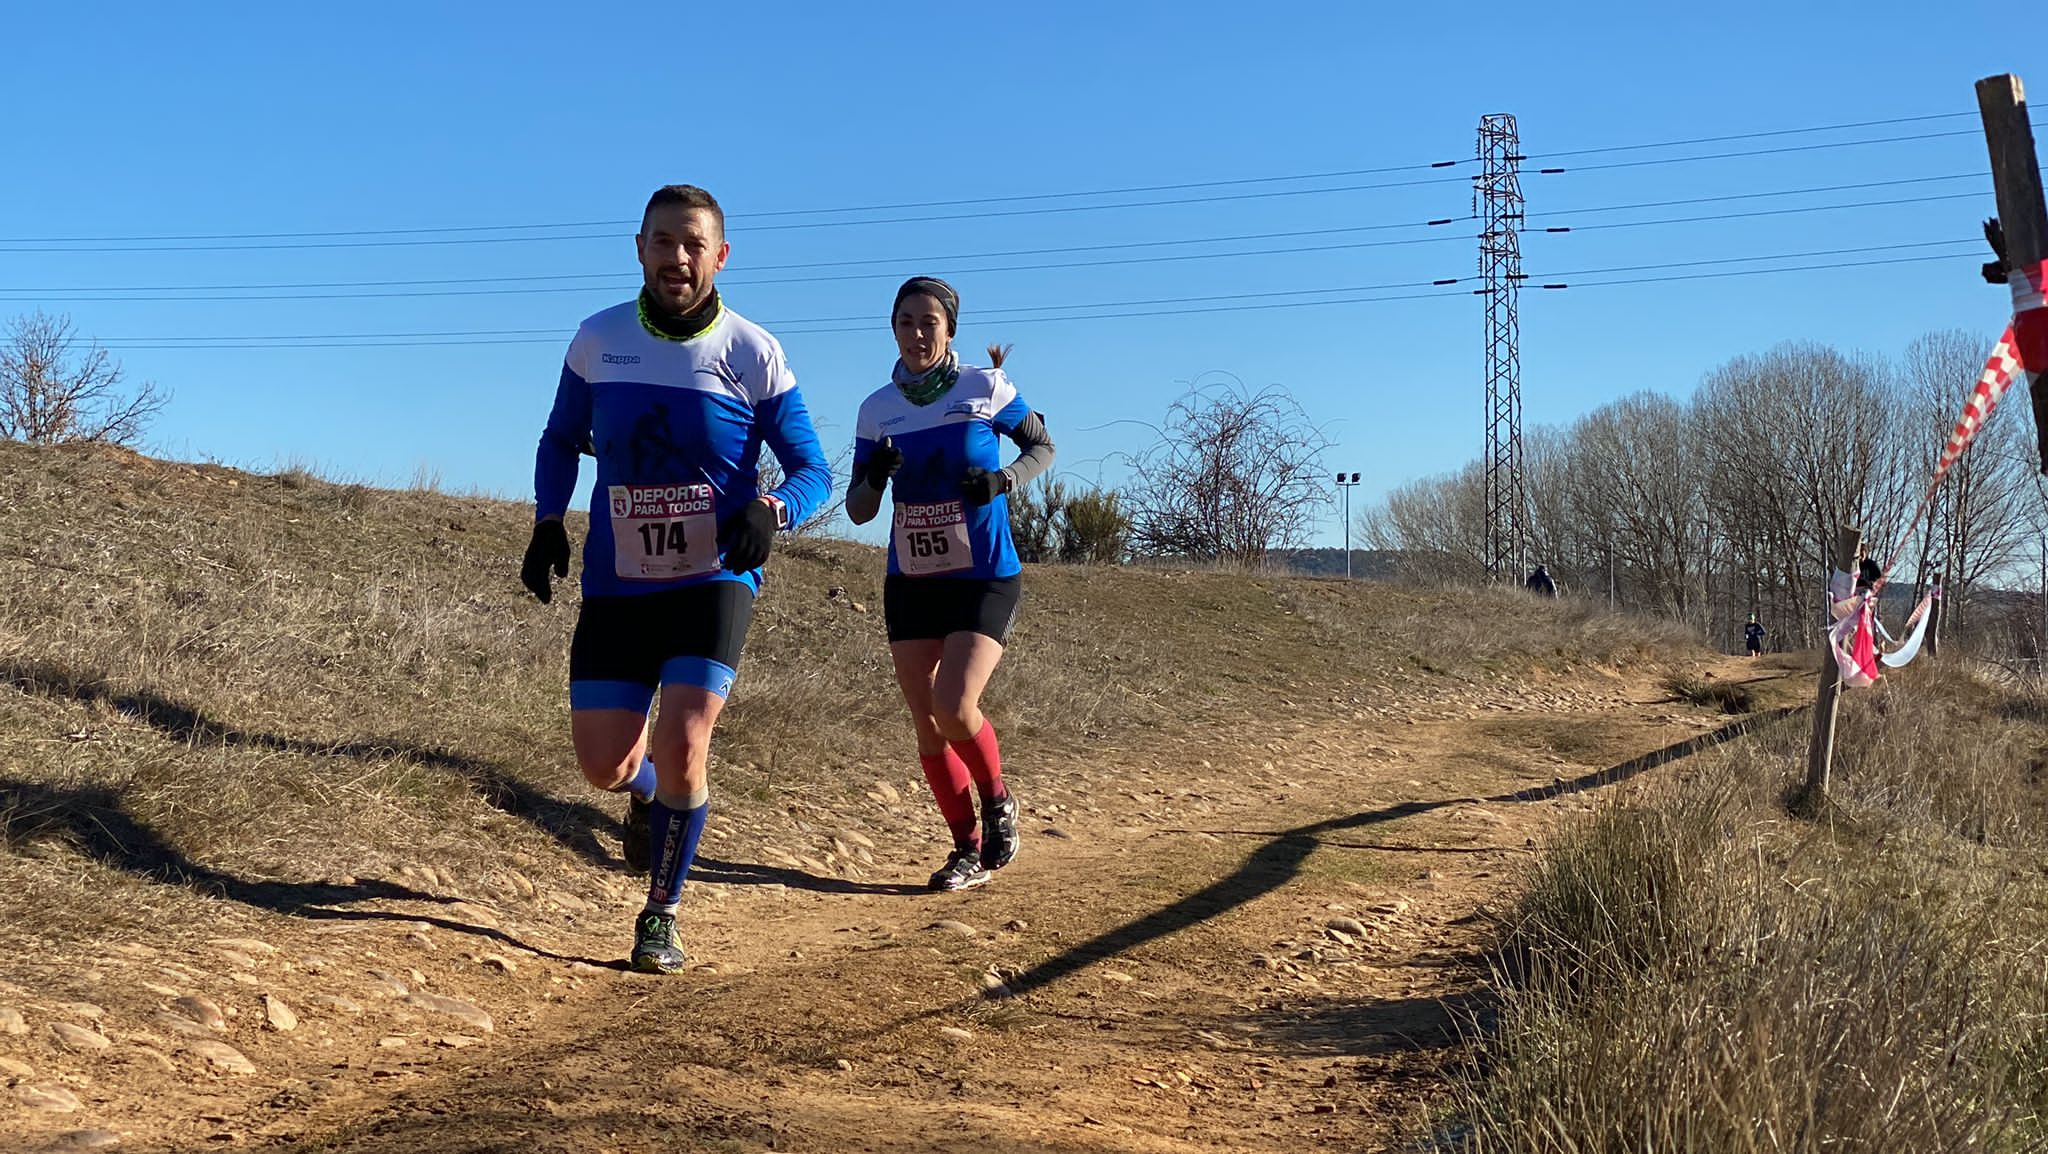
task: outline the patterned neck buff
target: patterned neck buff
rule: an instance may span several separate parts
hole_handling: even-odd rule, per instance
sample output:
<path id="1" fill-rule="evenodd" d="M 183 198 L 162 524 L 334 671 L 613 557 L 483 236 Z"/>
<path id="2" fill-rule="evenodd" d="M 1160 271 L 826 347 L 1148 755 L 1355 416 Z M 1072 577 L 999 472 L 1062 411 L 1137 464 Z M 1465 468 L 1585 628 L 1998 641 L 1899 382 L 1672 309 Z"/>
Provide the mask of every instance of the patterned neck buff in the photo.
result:
<path id="1" fill-rule="evenodd" d="M 956 353 L 949 348 L 937 365 L 921 375 L 911 375 L 899 357 L 892 372 L 892 379 L 902 395 L 914 405 L 923 406 L 931 404 L 948 391 L 957 381 L 959 374 L 959 361 Z"/>

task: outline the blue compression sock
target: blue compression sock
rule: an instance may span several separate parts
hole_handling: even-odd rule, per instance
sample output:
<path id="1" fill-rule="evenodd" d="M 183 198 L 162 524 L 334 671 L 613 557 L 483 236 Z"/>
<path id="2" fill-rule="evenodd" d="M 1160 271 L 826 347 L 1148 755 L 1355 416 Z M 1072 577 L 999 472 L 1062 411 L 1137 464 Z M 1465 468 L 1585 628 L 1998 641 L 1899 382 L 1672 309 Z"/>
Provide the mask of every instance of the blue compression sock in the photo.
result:
<path id="1" fill-rule="evenodd" d="M 678 805 L 657 796 L 650 810 L 651 840 L 655 853 L 650 888 L 646 906 L 647 911 L 673 914 L 679 906 L 684 882 L 695 856 L 708 814 L 708 790 L 701 790 Z"/>
<path id="2" fill-rule="evenodd" d="M 635 774 L 621 787 L 622 791 L 630 793 L 634 798 L 644 803 L 653 801 L 656 791 L 656 772 L 654 763 L 650 757 L 644 757 Z"/>

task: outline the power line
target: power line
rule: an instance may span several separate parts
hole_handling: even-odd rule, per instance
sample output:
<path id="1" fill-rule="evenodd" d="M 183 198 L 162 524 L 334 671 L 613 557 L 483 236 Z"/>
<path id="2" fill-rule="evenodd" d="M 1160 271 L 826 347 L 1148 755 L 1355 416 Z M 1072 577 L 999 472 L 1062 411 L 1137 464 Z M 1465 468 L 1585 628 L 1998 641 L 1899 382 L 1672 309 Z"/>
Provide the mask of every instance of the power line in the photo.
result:
<path id="1" fill-rule="evenodd" d="M 605 284 L 514 288 L 476 288 L 334 293 L 249 293 L 240 286 L 154 286 L 134 291 L 113 287 L 62 290 L 0 289 L 0 299 L 57 303 L 192 302 L 376 299 L 513 295 L 631 290 L 636 286 L 627 273 L 618 273 L 289 284 L 245 286 L 250 289 L 435 285 L 523 284 L 534 281 L 614 279 Z M 1321 236 L 1449 225 L 1472 220 L 1470 216 L 1421 221 L 1155 241 L 1066 246 L 941 257 L 879 258 L 760 266 L 762 271 L 877 265 L 897 265 L 896 272 L 818 277 L 755 277 L 746 272 L 725 278 L 732 286 L 800 284 L 892 279 L 903 266 L 999 258 L 1003 256 L 1117 251 L 1171 246 L 1233 243 L 1258 239 Z M 941 270 L 956 275 L 1058 270 L 1194 260 L 1305 254 L 1438 243 L 1463 237 L 1457 235 L 1347 244 L 1264 248 L 1218 253 L 1186 253 L 1089 261 L 1050 262 Z M 1748 212 L 1547 227 L 1531 223 L 1525 233 L 1559 233 L 1704 222 L 1972 199 L 1978 192 L 1806 206 Z M 1951 181 L 1981 177 L 1982 172 L 1936 176 L 1554 210 L 1537 219 L 1820 193 Z M 191 289 L 232 289 L 232 295 L 193 294 Z"/>
<path id="2" fill-rule="evenodd" d="M 616 285 L 566 286 L 461 290 L 417 290 L 338 294 L 333 293 L 169 296 L 133 295 L 73 297 L 49 296 L 14 298 L 25 301 L 52 302 L 72 301 L 90 303 L 150 301 L 165 302 L 339 300 L 516 295 L 568 292 L 629 291 L 639 288 L 638 282 L 622 281 Z M 1029 271 L 1049 271 L 1203 260 L 1322 253 L 1439 243 L 1470 238 L 1453 235 L 1448 236 L 1257 249 L 1214 253 L 1181 253 L 1084 261 L 1050 262 L 960 269 L 942 268 L 937 271 L 956 276 Z M 722 276 L 721 283 L 734 287 L 794 284 L 811 284 L 898 279 L 901 270 L 814 277 L 755 278 Z"/>
<path id="3" fill-rule="evenodd" d="M 610 290 L 634 287 L 623 272 L 602 272 L 479 277 L 185 285 L 0 287 L 0 300 L 22 298 L 71 302 L 128 301 L 319 299 L 375 298 L 384 294 L 348 294 L 296 296 L 151 296 L 102 294 L 260 293 L 281 290 L 462 286 L 459 291 L 447 293 L 388 294 L 401 296 L 496 295 L 475 289 L 479 285 L 547 283 L 578 280 L 603 280 L 610 283 L 587 288 Z M 808 278 L 752 279 L 752 273 L 882 265 L 901 266 L 1028 256 L 1102 252 L 1322 236 L 1443 226 L 1476 219 L 1468 214 L 1461 217 L 1205 237 L 1074 245 L 909 257 L 878 257 L 758 265 L 727 280 L 733 284 L 807 283 Z M 1548 210 L 1537 219 L 1935 183 L 1988 177 L 1987 171 L 1939 176 L 1856 182 L 1778 190 Z M 1209 255 L 1266 255 L 1307 250 L 1292 249 Z M 1391 242 L 1386 247 L 1435 242 L 1441 238 Z M 1866 206 L 1856 203 L 1812 207 L 1813 211 Z M 588 291 L 584 286 L 537 291 Z M 1542 230 L 1531 224 L 1525 231 L 1573 231 L 1569 229 Z M 1910 201 L 1880 201 L 1873 204 L 1914 203 Z M 1002 268 L 970 271 L 1017 271 Z M 1062 267 L 1045 265 L 1020 268 Z"/>
<path id="4" fill-rule="evenodd" d="M 1864 208 L 1942 202 L 1969 199 L 1981 199 L 1985 193 L 1958 193 L 1827 205 L 1807 206 L 1638 221 L 1609 222 L 1565 227 L 1529 228 L 1526 233 L 1565 233 L 1622 228 L 1645 227 L 1849 210 Z"/>
<path id="5" fill-rule="evenodd" d="M 415 244 L 463 244 L 616 238 L 610 232 L 552 236 L 479 237 L 474 233 L 529 233 L 573 229 L 638 227 L 637 218 L 508 224 L 226 233 L 0 238 L 0 246 L 114 246 L 118 247 L 3 247 L 6 252 L 225 251 L 336 247 L 399 247 Z M 1195 190 L 1448 169 L 1474 162 L 1468 158 L 1316 172 L 984 197 L 766 211 L 732 216 L 743 232 L 751 220 L 1007 204 Z M 869 224 L 891 224 L 1136 207 L 1417 186 L 1462 179 L 1449 177 L 1428 180 L 1290 190 L 1152 202 L 856 221 L 816 221 L 756 227 L 756 231 Z M 1969 111 L 1546 152 L 1533 158 L 1539 160 L 1807 134 L 1974 116 Z M 1818 144 L 1787 149 L 1675 158 L 1634 163 L 1675 163 L 1792 151 L 1891 143 L 1972 134 L 1968 129 L 1959 131 Z M 221 241 L 355 241 L 341 244 L 210 244 Z M 360 241 L 368 237 L 440 237 L 449 239 Z M 136 250 L 137 245 L 161 246 Z"/>
<path id="6" fill-rule="evenodd" d="M 1846 262 L 1834 262 L 1763 269 L 1735 270 L 1677 275 L 1664 277 L 1646 277 L 1568 284 L 1547 283 L 1529 286 L 1545 289 L 1571 289 L 1633 285 L 1805 272 L 1833 271 L 1838 269 L 1974 259 L 1974 254 L 1936 254 L 1929 255 Z"/>
<path id="7" fill-rule="evenodd" d="M 1461 177 L 1438 177 L 1418 180 L 1335 186 L 1323 188 L 1274 190 L 1091 205 L 1079 205 L 980 212 L 763 225 L 744 230 L 752 232 L 991 219 L 1232 202 L 1466 183 Z M 93 238 L 93 244 L 58 247 L 24 246 L 21 240 L 0 241 L 0 253 L 55 254 L 110 252 L 136 253 L 214 251 L 221 252 L 419 247 L 605 239 L 620 239 L 617 233 L 585 233 L 550 236 L 525 235 L 502 237 L 449 236 L 392 240 L 321 240 L 231 244 L 206 243 L 152 244 L 133 240 L 116 243 L 119 238 Z"/>
<path id="8" fill-rule="evenodd" d="M 1143 307 L 1172 304 L 1209 303 L 1313 295 L 1356 293 L 1412 288 L 1441 287 L 1462 283 L 1457 277 L 1310 289 L 1300 289 L 1048 305 L 1014 306 L 974 310 L 969 318 L 978 324 L 987 318 L 1046 312 Z M 449 338 L 493 336 L 548 336 L 566 340 L 569 332 L 557 327 L 543 328 L 425 332 L 208 336 L 175 335 L 108 339 L 97 343 L 112 348 L 136 342 L 171 344 L 229 342 L 265 342 Z M 758 323 L 777 329 L 811 325 L 857 323 L 865 327 L 879 327 L 884 320 L 872 315 L 776 319 Z"/>
<path id="9" fill-rule="evenodd" d="M 1706 161 L 1799 153 L 1882 144 L 1887 144 L 1980 135 L 1976 129 L 1961 130 L 1849 141 L 1830 142 L 1689 156 L 1669 157 L 1574 167 L 1539 168 L 1537 175 L 1549 175 L 1656 166 Z"/>
<path id="10" fill-rule="evenodd" d="M 275 342 L 362 342 L 385 341 L 421 342 L 488 337 L 532 337 L 562 342 L 569 335 L 563 328 L 445 330 L 417 332 L 315 333 L 264 335 L 147 336 L 111 338 L 98 343 L 111 349 L 189 347 L 355 347 L 350 345 L 300 345 Z M 1467 283 L 1471 278 L 1438 278 L 1384 283 L 1254 292 L 977 309 L 970 318 L 977 323 L 991 317 L 1015 324 L 1019 314 L 1148 308 L 1153 306 L 1270 300 L 1275 298 L 1369 293 L 1415 288 L 1447 288 Z M 1566 277 L 1709 267 L 1719 265 L 1843 255 L 1899 252 L 1938 247 L 1975 246 L 1981 242 L 1973 237 L 1960 239 L 1901 243 L 1570 270 L 1531 275 L 1523 279 L 1553 281 Z M 761 323 L 779 329 L 852 323 L 870 329 L 879 323 L 869 315 L 777 319 Z M 1900 262 L 1875 261 L 1803 266 L 1799 269 L 1847 267 Z M 1753 269 L 1738 271 L 1730 275 L 1796 270 Z M 1949 259 L 1955 253 L 1914 259 Z"/>
<path id="11" fill-rule="evenodd" d="M 1211 307 L 1101 313 L 1067 316 L 1023 317 L 1004 320 L 1005 325 L 1041 323 L 1070 320 L 1107 320 L 1338 305 L 1461 298 L 1466 294 L 1456 291 L 1415 293 L 1389 296 L 1318 301 L 1220 305 Z M 481 346 L 564 343 L 567 335 L 559 333 L 553 336 L 517 337 L 498 339 L 477 339 L 305 344 L 127 345 L 109 351 L 251 349 L 301 350 L 306 349 Z M 770 322 L 784 335 L 814 335 L 870 331 L 880 322 L 870 320 L 854 327 L 806 329 L 795 329 L 785 322 Z"/>
<path id="12" fill-rule="evenodd" d="M 1614 205 L 1547 210 L 1533 215 L 1542 220 L 1558 216 L 1616 212 L 1655 208 L 1846 191 L 1989 178 L 1990 172 L 1984 171 L 1943 176 L 1860 182 L 1771 191 L 1696 197 L 1659 201 Z M 1533 226 L 1525 225 L 1524 232 L 1540 231 Z"/>
<path id="13" fill-rule="evenodd" d="M 729 215 L 729 224 L 758 219 L 843 213 L 893 211 L 1123 195 L 1309 180 L 1333 179 L 1445 168 L 1472 162 L 1468 159 L 1309 173 L 1084 190 L 872 205 L 780 210 Z M 244 240 L 327 239 L 558 229 L 639 227 L 639 218 L 605 220 L 491 225 L 407 227 L 336 230 L 125 236 L 49 237 L 0 237 L 0 244 L 84 244 Z"/>
<path id="14" fill-rule="evenodd" d="M 1775 260 L 1802 259 L 1821 256 L 1848 255 L 1881 252 L 1896 252 L 1927 248 L 1965 246 L 1978 247 L 1983 244 L 1981 237 L 1949 240 L 1866 246 L 1751 256 L 1708 258 L 1683 261 L 1560 271 L 1529 275 L 1527 279 L 1553 281 L 1566 277 L 1604 275 L 1616 273 L 1698 267 Z M 1749 270 L 1760 272 L 1777 270 Z M 1960 254 L 1942 254 L 1943 257 Z"/>
<path id="15" fill-rule="evenodd" d="M 1976 111 L 1952 112 L 1786 129 L 1759 131 L 1649 143 L 1625 144 L 1557 151 L 1535 154 L 1525 159 L 1537 161 L 1569 157 L 1736 141 L 1895 125 L 1978 116 Z"/>
<path id="16" fill-rule="evenodd" d="M 1322 236 L 1440 226 L 1472 219 L 1469 215 L 1463 217 L 1220 236 L 1132 242 L 1103 243 L 935 256 L 864 258 L 829 261 L 798 262 L 750 266 L 752 272 L 834 268 L 870 265 L 929 265 L 943 262 L 1000 259 L 1019 256 L 1053 255 Z M 619 281 L 624 272 L 355 281 L 204 285 L 88 286 L 27 288 L 3 287 L 0 294 L 164 292 L 168 293 L 287 290 L 329 288 L 361 288 L 496 284 L 602 279 Z M 1431 237 L 1394 244 L 1432 243 L 1442 238 Z M 149 298 L 100 298 L 105 299 L 179 299 L 183 298 Z M 217 299 L 266 299 L 262 298 L 212 298 Z"/>

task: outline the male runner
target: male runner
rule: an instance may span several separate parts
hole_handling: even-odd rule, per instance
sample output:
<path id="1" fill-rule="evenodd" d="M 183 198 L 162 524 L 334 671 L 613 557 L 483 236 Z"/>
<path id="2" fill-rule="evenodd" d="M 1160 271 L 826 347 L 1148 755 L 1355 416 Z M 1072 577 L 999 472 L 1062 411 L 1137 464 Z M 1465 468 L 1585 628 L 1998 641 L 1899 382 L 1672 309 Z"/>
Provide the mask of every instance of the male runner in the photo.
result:
<path id="1" fill-rule="evenodd" d="M 586 318 L 571 344 L 536 459 L 537 521 L 522 569 L 522 581 L 544 604 L 552 598 L 550 575 L 568 576 L 570 545 L 562 521 L 577 481 L 580 449 L 591 448 L 597 460 L 582 578 L 584 597 L 570 651 L 570 716 L 577 759 L 591 785 L 631 794 L 625 839 L 628 858 L 643 869 L 653 848 L 649 897 L 637 924 L 631 964 L 643 972 L 672 973 L 686 963 L 674 922 L 708 809 L 707 758 L 709 738 L 734 679 L 763 565 L 776 531 L 799 522 L 828 497 L 833 480 L 780 343 L 767 332 L 724 307 L 713 283 L 729 256 L 720 206 L 703 188 L 674 184 L 654 192 L 635 240 L 645 284 L 638 298 Z M 765 441 L 788 479 L 770 493 L 758 494 L 758 454 Z M 649 739 L 648 713 L 658 692 L 661 705 Z"/>

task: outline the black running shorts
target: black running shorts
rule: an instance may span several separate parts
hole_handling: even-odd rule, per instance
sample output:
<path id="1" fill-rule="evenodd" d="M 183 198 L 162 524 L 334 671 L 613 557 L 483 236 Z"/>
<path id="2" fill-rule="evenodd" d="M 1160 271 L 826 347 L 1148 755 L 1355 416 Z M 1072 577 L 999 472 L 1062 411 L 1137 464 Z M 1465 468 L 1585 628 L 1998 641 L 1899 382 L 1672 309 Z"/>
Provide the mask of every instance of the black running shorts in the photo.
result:
<path id="1" fill-rule="evenodd" d="M 1005 643 L 1021 597 L 1021 580 L 1017 577 L 999 579 L 928 577 L 909 577 L 893 574 L 885 577 L 884 610 L 888 641 L 939 640 L 956 633 L 977 633 Z"/>
<path id="2" fill-rule="evenodd" d="M 745 581 L 713 580 L 694 585 L 642 595 L 592 597 L 584 599 L 570 648 L 571 709 L 615 708 L 647 712 L 660 685 L 692 684 L 724 697 L 730 693 L 752 614 L 754 593 Z"/>

